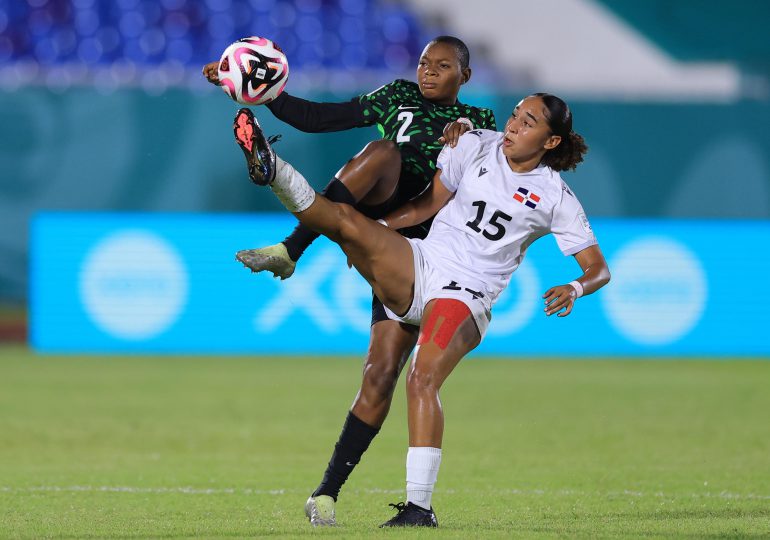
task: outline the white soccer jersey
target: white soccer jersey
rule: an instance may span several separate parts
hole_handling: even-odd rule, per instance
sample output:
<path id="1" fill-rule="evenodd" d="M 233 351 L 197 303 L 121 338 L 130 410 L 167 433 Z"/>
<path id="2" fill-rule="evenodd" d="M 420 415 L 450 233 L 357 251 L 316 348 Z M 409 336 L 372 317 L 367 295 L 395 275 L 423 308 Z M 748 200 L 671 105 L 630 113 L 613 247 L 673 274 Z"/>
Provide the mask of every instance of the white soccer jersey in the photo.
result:
<path id="1" fill-rule="evenodd" d="M 441 170 L 440 180 L 455 195 L 436 216 L 429 234 L 420 244 L 425 257 L 449 276 L 457 275 L 457 281 L 471 283 L 488 294 L 493 304 L 508 283 L 512 274 L 520 264 L 529 245 L 546 234 L 553 233 L 561 251 L 566 255 L 571 255 L 597 243 L 581 204 L 557 172 L 542 164 L 528 173 L 513 173 L 502 152 L 503 133 L 487 130 L 473 130 L 463 135 L 455 148 L 444 147 L 437 160 L 437 168 Z"/>

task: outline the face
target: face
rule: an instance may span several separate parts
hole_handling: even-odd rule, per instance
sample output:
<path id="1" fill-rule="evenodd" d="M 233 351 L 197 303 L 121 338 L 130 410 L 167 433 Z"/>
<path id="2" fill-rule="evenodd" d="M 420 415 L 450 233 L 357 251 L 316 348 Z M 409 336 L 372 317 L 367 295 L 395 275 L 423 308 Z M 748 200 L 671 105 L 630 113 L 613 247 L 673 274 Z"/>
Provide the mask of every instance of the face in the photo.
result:
<path id="1" fill-rule="evenodd" d="M 427 99 L 440 105 L 450 105 L 456 102 L 460 87 L 470 78 L 470 69 L 462 70 L 454 46 L 443 43 L 433 43 L 426 46 L 419 60 L 416 76 L 421 93 Z"/>
<path id="2" fill-rule="evenodd" d="M 545 152 L 557 146 L 561 141 L 561 137 L 552 133 L 546 118 L 547 110 L 541 98 L 531 96 L 518 103 L 506 124 L 504 133 L 503 148 L 504 155 L 511 160 L 519 162 L 537 158 L 538 162 Z"/>

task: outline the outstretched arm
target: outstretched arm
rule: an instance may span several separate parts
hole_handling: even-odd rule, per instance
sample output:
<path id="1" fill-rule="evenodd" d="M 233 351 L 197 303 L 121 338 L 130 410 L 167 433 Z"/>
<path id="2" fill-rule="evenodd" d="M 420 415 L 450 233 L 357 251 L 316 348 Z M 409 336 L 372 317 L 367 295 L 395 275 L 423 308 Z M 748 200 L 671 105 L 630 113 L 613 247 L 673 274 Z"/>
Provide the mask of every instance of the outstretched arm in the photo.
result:
<path id="1" fill-rule="evenodd" d="M 363 107 L 357 97 L 348 102 L 334 103 L 324 103 L 314 102 L 295 97 L 284 92 L 266 106 L 280 120 L 301 131 L 313 133 L 340 131 L 367 125 Z M 212 62 L 205 65 L 202 70 L 204 76 L 212 84 L 219 85 L 218 70 L 218 62 Z"/>
<path id="2" fill-rule="evenodd" d="M 583 271 L 583 275 L 571 283 L 550 288 L 543 296 L 546 305 L 544 309 L 548 316 L 556 313 L 561 318 L 571 313 L 575 300 L 581 296 L 591 294 L 610 282 L 610 273 L 605 259 L 598 245 L 593 245 L 573 255 Z"/>
<path id="3" fill-rule="evenodd" d="M 358 127 L 363 127 L 367 125 L 363 107 L 356 97 L 348 102 L 333 103 L 323 102 L 315 102 L 296 97 L 283 92 L 279 97 L 266 105 L 276 117 L 295 128 L 302 131 L 312 133 L 340 131 Z"/>
<path id="4" fill-rule="evenodd" d="M 431 186 L 416 197 L 390 213 L 383 218 L 389 228 L 395 229 L 399 229 L 415 225 L 422 223 L 436 214 L 452 197 L 453 193 L 446 188 L 440 178 L 441 170 L 438 170 L 434 176 Z"/>

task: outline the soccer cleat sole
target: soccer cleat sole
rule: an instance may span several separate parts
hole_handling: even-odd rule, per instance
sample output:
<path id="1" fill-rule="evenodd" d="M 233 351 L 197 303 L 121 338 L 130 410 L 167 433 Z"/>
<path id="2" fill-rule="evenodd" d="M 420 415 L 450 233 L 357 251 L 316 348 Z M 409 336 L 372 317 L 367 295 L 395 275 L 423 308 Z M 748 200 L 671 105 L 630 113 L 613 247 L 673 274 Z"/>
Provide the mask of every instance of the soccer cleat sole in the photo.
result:
<path id="1" fill-rule="evenodd" d="M 256 139 L 255 120 L 253 114 L 249 109 L 243 108 L 237 112 L 234 122 L 233 128 L 236 141 L 243 152 L 247 162 L 249 175 L 252 182 L 262 185 L 262 177 L 259 173 L 259 163 L 254 150 Z"/>
<path id="2" fill-rule="evenodd" d="M 253 272 L 269 271 L 276 277 L 282 280 L 289 278 L 294 272 L 296 264 L 292 261 L 278 255 L 270 254 L 266 254 L 258 249 L 239 250 L 236 254 L 236 259 Z"/>
<path id="3" fill-rule="evenodd" d="M 261 186 L 270 185 L 274 180 L 276 172 L 276 157 L 271 144 L 279 140 L 280 136 L 266 138 L 252 112 L 246 108 L 241 108 L 235 116 L 233 127 L 235 138 L 247 161 L 249 176 L 252 182 Z"/>

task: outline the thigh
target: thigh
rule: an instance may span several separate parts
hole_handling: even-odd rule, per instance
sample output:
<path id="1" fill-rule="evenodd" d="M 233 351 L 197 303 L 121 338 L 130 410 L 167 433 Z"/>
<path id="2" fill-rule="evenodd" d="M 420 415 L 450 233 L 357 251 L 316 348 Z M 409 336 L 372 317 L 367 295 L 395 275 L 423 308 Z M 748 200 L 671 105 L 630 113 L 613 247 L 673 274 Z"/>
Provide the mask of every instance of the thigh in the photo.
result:
<path id="1" fill-rule="evenodd" d="M 404 312 L 410 305 L 414 286 L 415 272 L 412 248 L 408 240 L 395 231 L 365 216 L 349 205 L 333 202 L 318 194 L 313 204 L 304 211 L 293 213 L 302 224 L 326 236 L 340 246 L 347 256 L 348 260 L 371 285 L 375 293 L 389 308 L 398 313 Z"/>
<path id="2" fill-rule="evenodd" d="M 371 142 L 360 152 L 352 158 L 338 171 L 336 176 L 348 189 L 356 200 L 368 205 L 381 204 L 392 196 L 399 179 L 401 164 L 400 153 L 396 144 L 392 141 L 385 139 Z"/>
<path id="3" fill-rule="evenodd" d="M 410 306 L 414 289 L 415 273 L 413 251 L 408 240 L 396 232 L 364 216 L 349 206 L 338 238 L 333 238 L 341 247 L 346 254 L 349 261 L 370 284 L 376 296 L 389 308 L 397 313 L 404 313 Z"/>
<path id="4" fill-rule="evenodd" d="M 429 301 L 425 308 L 420 328 L 417 351 L 410 371 L 429 379 L 431 386 L 439 388 L 463 357 L 480 343 L 481 335 L 469 307 L 464 303 L 455 299 L 440 298 Z"/>

